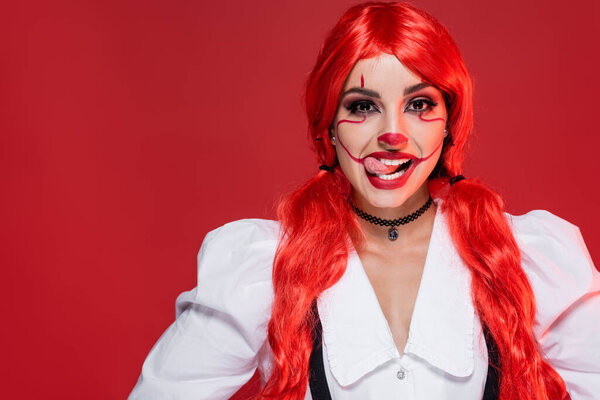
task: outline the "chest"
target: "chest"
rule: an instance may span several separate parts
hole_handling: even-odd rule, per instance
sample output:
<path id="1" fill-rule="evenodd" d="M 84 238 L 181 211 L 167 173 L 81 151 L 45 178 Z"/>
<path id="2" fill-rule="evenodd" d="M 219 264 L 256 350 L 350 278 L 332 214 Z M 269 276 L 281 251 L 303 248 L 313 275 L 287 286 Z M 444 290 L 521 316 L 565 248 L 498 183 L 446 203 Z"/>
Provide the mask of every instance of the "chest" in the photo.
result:
<path id="1" fill-rule="evenodd" d="M 487 366 L 486 343 L 472 303 L 470 273 L 453 247 L 447 245 L 451 241 L 441 214 L 436 227 L 424 245 L 398 246 L 413 250 L 405 253 L 394 253 L 392 258 L 380 259 L 365 251 L 365 246 L 349 253 L 347 269 L 341 279 L 319 297 L 318 310 L 323 324 L 322 351 L 326 379 L 333 399 L 397 398 L 408 399 L 481 399 L 486 380 Z M 403 315 L 398 310 L 404 299 L 410 299 L 408 313 L 397 319 L 393 315 Z M 410 339 L 400 341 L 398 325 L 402 325 L 405 339 L 410 328 Z M 374 254 L 392 254 L 392 252 L 378 250 Z"/>
<path id="2" fill-rule="evenodd" d="M 427 255 L 427 243 L 417 244 L 408 246 L 382 257 L 382 253 L 364 252 L 360 256 L 363 267 L 372 287 L 382 311 L 386 319 L 398 351 L 402 355 L 407 341 L 412 316 L 422 276 Z"/>

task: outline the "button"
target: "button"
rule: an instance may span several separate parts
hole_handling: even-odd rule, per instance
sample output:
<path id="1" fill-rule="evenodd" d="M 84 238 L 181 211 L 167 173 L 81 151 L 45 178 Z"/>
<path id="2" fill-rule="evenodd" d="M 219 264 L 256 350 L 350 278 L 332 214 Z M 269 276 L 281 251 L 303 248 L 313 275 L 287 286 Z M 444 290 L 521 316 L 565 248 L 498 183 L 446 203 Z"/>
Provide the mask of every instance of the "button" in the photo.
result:
<path id="1" fill-rule="evenodd" d="M 404 369 L 400 369 L 396 374 L 398 379 L 401 380 L 405 379 L 406 375 L 406 371 Z"/>

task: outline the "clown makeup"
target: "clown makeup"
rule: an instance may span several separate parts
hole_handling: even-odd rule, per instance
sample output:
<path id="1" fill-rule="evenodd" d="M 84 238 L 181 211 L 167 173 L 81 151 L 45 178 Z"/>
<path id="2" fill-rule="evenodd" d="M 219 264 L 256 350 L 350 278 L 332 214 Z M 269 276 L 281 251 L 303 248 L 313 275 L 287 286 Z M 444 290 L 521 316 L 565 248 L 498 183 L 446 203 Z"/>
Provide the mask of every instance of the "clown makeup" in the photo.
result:
<path id="1" fill-rule="evenodd" d="M 374 58 L 359 60 L 346 79 L 335 118 L 332 124 L 332 135 L 336 138 L 334 142 L 341 169 L 352 185 L 352 195 L 356 204 L 367 209 L 380 208 L 417 208 L 428 198 L 427 179 L 440 157 L 445 131 L 447 113 L 443 96 L 439 89 L 425 82 L 410 71 L 393 55 L 382 54 Z"/>

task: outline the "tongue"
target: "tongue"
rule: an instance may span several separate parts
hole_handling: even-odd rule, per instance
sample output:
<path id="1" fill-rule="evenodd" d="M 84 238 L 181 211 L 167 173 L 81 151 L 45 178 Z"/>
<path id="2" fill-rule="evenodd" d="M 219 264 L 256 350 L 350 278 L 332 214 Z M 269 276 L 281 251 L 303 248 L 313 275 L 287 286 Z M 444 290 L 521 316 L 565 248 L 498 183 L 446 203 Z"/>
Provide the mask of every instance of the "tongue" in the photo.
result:
<path id="1" fill-rule="evenodd" d="M 369 173 L 374 174 L 388 174 L 394 172 L 399 166 L 389 165 L 384 164 L 377 159 L 373 157 L 368 157 L 364 159 L 364 164 L 365 168 Z"/>

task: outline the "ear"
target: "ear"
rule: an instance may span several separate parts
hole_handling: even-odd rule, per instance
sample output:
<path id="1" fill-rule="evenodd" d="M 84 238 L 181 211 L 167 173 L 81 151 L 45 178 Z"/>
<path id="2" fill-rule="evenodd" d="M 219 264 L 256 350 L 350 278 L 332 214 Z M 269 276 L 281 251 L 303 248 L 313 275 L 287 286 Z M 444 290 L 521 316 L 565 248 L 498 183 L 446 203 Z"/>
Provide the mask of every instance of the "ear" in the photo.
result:
<path id="1" fill-rule="evenodd" d="M 446 127 L 444 130 L 444 138 L 448 136 L 448 130 Z"/>

